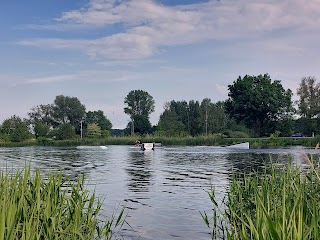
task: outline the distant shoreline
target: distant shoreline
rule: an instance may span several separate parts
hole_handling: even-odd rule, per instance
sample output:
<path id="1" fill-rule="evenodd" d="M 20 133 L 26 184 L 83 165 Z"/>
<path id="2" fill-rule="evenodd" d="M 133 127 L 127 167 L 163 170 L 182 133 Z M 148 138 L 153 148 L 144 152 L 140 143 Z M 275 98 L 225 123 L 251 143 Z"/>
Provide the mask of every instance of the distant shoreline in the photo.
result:
<path id="1" fill-rule="evenodd" d="M 110 137 L 102 139 L 76 139 L 66 140 L 38 139 L 34 139 L 23 142 L 0 142 L 0 147 L 15 147 L 38 146 L 45 146 L 70 147 L 82 145 L 91 145 L 95 146 L 104 145 L 134 145 L 137 138 L 138 138 L 143 142 L 153 142 L 160 143 L 164 146 L 219 146 L 230 145 L 245 142 L 250 142 L 250 148 L 262 148 L 279 147 L 302 146 L 311 148 L 315 148 L 320 141 L 320 136 L 312 137 L 295 138 L 289 137 L 252 138 L 226 138 L 219 136 L 213 135 L 211 136 L 201 136 L 193 137 L 189 136 L 183 137 L 159 137 L 155 136 L 139 137 L 136 136 L 132 137 Z"/>

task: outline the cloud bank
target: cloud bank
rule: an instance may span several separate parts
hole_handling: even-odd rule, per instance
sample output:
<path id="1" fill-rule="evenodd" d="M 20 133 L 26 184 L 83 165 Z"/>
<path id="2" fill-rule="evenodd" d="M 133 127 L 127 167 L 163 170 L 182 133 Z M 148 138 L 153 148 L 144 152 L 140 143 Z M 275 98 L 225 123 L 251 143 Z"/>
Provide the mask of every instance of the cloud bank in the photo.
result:
<path id="1" fill-rule="evenodd" d="M 244 39 L 250 41 L 250 38 L 279 33 L 284 30 L 290 36 L 297 36 L 320 30 L 320 1 L 316 0 L 303 1 L 299 0 L 263 0 L 259 1 L 249 0 L 233 0 L 211 1 L 195 4 L 172 6 L 165 6 L 153 0 L 91 0 L 88 5 L 80 9 L 65 12 L 58 18 L 54 19 L 54 26 L 39 26 L 41 29 L 45 27 L 58 30 L 68 29 L 76 31 L 80 28 L 85 28 L 89 31 L 108 29 L 115 24 L 121 26 L 121 31 L 106 34 L 100 38 L 92 39 L 76 39 L 48 38 L 26 39 L 18 42 L 18 44 L 32 46 L 60 49 L 79 50 L 92 57 L 115 60 L 139 60 L 149 58 L 160 53 L 167 47 L 181 45 L 201 43 L 212 40 L 227 40 Z M 300 42 L 293 42 L 291 46 L 278 41 L 275 45 L 269 46 L 271 50 L 298 51 L 304 51 L 298 46 Z"/>

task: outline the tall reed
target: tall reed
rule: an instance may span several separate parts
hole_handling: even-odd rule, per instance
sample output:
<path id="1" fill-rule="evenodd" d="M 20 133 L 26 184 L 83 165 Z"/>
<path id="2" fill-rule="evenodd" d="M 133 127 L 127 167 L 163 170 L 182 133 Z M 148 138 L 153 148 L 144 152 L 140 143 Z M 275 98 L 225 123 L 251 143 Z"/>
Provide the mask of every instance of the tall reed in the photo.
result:
<path id="1" fill-rule="evenodd" d="M 318 170 L 315 169 L 311 159 L 306 159 L 310 164 L 310 168 L 308 172 L 303 172 L 297 167 L 290 164 L 280 169 L 274 164 L 270 166 L 266 166 L 263 174 L 249 174 L 244 176 L 234 175 L 231 180 L 229 192 L 226 198 L 221 205 L 216 202 L 214 189 L 209 192 L 209 196 L 213 204 L 213 213 L 211 218 L 205 213 L 200 213 L 207 226 L 211 228 L 212 239 L 266 239 L 320 239 L 319 228 L 320 230 L 320 181 Z"/>
<path id="2" fill-rule="evenodd" d="M 49 174 L 48 178 L 44 180 L 38 169 L 32 176 L 30 172 L 30 166 L 22 170 L 15 173 L 5 172 L 0 172 L 0 240 L 33 239 L 111 239 L 115 230 L 123 225 L 123 209 L 119 214 L 117 218 L 114 214 L 111 218 L 107 219 L 100 214 L 102 202 L 94 193 L 90 195 L 88 190 L 84 189 L 84 179 L 82 176 L 76 183 L 72 183 L 64 181 L 61 172 L 56 174 Z"/>

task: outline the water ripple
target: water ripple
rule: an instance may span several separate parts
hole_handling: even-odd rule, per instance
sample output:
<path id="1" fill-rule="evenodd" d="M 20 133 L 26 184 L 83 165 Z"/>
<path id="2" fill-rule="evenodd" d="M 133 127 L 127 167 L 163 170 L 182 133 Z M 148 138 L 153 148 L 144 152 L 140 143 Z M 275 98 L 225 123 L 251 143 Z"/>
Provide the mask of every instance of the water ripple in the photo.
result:
<path id="1" fill-rule="evenodd" d="M 5 171 L 23 168 L 25 164 L 30 166 L 32 170 L 39 168 L 44 175 L 51 171 L 58 171 L 62 170 L 65 177 L 71 180 L 75 180 L 83 174 L 87 180 L 87 187 L 105 199 L 103 207 L 104 214 L 111 215 L 118 205 L 126 208 L 127 222 L 133 227 L 125 226 L 122 232 L 124 239 L 154 240 L 161 239 L 210 239 L 209 232 L 202 220 L 199 211 L 206 211 L 210 212 L 211 206 L 207 193 L 213 185 L 217 192 L 217 198 L 222 199 L 228 189 L 231 172 L 244 173 L 254 171 L 261 171 L 264 162 L 272 161 L 280 163 L 286 163 L 292 161 L 300 165 L 306 164 L 301 160 L 305 152 L 319 156 L 318 151 L 299 148 L 283 149 L 251 149 L 246 151 L 226 149 L 214 147 L 162 147 L 149 152 L 144 152 L 125 146 L 108 146 L 108 149 L 80 149 L 69 147 L 33 147 L 11 148 L 0 148 L 0 168 Z"/>

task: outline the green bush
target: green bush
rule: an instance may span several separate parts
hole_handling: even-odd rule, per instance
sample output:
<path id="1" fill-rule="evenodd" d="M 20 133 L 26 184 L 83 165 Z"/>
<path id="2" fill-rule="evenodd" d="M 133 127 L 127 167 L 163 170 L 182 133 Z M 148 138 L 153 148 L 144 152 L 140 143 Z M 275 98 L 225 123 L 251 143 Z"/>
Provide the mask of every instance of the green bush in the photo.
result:
<path id="1" fill-rule="evenodd" d="M 45 146 L 49 145 L 53 143 L 53 140 L 46 137 L 38 137 L 37 140 L 38 144 L 41 145 Z"/>

